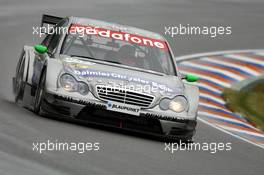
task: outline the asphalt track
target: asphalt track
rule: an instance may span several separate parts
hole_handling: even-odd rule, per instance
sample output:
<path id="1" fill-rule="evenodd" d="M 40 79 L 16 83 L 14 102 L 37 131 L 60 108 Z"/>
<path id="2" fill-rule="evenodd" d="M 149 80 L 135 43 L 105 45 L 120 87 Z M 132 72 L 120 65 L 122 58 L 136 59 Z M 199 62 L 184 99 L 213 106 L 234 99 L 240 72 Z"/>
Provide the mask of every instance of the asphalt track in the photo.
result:
<path id="1" fill-rule="evenodd" d="M 263 28 L 264 4 L 261 0 L 226 0 L 222 2 L 218 0 L 194 0 L 158 1 L 140 0 L 125 2 L 121 0 L 89 2 L 85 0 L 65 1 L 59 1 L 47 0 L 43 1 L 23 0 L 0 0 L 0 51 L 1 55 L 0 70 L 1 81 L 0 86 L 0 174 L 35 174 L 105 174 L 109 175 L 114 174 L 219 174 L 263 174 L 264 151 L 260 148 L 222 132 L 199 121 L 195 142 L 215 142 L 232 143 L 232 150 L 227 152 L 218 152 L 214 154 L 204 151 L 177 151 L 172 154 L 164 150 L 164 143 L 129 133 L 125 133 L 118 131 L 102 130 L 101 128 L 85 126 L 69 122 L 53 120 L 39 117 L 28 111 L 14 104 L 11 91 L 11 80 L 19 54 L 23 45 L 37 43 L 38 39 L 32 37 L 32 26 L 39 25 L 42 12 L 58 15 L 72 15 L 83 16 L 128 24 L 152 30 L 160 33 L 164 33 L 164 25 L 175 25 L 176 23 L 214 25 L 220 24 L 233 26 L 232 36 L 213 39 L 195 36 L 191 37 L 181 37 L 170 40 L 175 47 L 174 51 L 177 56 L 187 54 L 219 50 L 263 48 L 264 42 Z M 100 142 L 100 151 L 81 154 L 74 152 L 46 152 L 42 154 L 32 151 L 32 143 L 38 141 L 47 141 L 48 139 L 72 142 Z"/>

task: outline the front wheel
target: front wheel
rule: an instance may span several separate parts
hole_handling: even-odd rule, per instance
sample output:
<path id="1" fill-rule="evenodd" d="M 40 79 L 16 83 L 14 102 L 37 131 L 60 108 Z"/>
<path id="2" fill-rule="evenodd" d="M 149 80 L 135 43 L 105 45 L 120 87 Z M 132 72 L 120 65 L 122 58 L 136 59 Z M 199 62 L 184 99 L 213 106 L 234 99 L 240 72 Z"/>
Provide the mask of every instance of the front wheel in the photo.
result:
<path id="1" fill-rule="evenodd" d="M 167 136 L 163 136 L 164 141 L 167 142 L 177 142 L 181 141 L 183 143 L 189 143 L 193 142 L 193 137 L 191 136 L 182 137 L 171 135 L 165 135 Z"/>
<path id="2" fill-rule="evenodd" d="M 44 70 L 41 76 L 41 78 L 38 86 L 36 92 L 35 97 L 34 108 L 34 112 L 39 115 L 41 115 L 41 111 L 42 111 L 41 107 L 45 93 L 45 89 L 46 75 L 46 71 Z"/>
<path id="3" fill-rule="evenodd" d="M 19 70 L 16 76 L 15 83 L 15 100 L 16 104 L 22 97 L 23 99 L 24 89 L 24 84 L 23 80 L 24 72 L 25 61 L 23 58 L 23 61 L 20 66 L 19 69 Z"/>

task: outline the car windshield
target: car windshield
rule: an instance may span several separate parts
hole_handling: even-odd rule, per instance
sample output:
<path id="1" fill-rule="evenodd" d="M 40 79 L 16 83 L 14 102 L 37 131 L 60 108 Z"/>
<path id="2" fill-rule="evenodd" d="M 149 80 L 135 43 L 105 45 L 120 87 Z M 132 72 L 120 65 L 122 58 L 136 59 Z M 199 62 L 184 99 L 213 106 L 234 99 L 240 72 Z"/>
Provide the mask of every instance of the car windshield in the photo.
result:
<path id="1" fill-rule="evenodd" d="M 85 27 L 76 26 L 72 25 L 69 30 L 70 31 L 65 38 L 61 52 L 63 54 L 73 56 L 82 57 L 99 60 L 140 68 L 141 69 L 154 71 L 170 75 L 175 75 L 175 72 L 171 56 L 169 50 L 165 41 L 143 37 L 139 35 L 106 29 L 85 26 Z"/>

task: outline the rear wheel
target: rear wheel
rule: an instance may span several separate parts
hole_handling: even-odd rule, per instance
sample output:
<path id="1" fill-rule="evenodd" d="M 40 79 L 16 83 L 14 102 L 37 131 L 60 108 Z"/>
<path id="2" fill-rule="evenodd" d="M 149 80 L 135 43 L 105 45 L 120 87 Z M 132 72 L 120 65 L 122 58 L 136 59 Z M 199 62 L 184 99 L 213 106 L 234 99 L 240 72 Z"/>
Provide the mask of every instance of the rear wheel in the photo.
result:
<path id="1" fill-rule="evenodd" d="M 44 94 L 45 96 L 45 89 L 46 75 L 46 71 L 44 70 L 41 76 L 41 78 L 38 86 L 36 92 L 34 106 L 34 112 L 39 115 L 40 114 L 41 116 L 42 112 L 41 105 L 42 105 Z"/>

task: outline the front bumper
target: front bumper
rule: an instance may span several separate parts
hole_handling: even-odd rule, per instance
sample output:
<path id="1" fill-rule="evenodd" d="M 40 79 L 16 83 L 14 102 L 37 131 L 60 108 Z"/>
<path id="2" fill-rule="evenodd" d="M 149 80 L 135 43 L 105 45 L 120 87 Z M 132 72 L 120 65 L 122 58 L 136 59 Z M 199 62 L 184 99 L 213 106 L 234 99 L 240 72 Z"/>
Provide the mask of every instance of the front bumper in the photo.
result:
<path id="1" fill-rule="evenodd" d="M 175 136 L 179 138 L 189 138 L 193 136 L 195 132 L 196 122 L 196 116 L 191 119 L 186 119 L 171 117 L 172 116 L 161 115 L 161 113 L 156 113 L 149 110 L 142 110 L 139 116 L 136 116 L 107 110 L 105 102 L 95 99 L 83 100 L 75 99 L 71 97 L 67 97 L 57 94 L 45 93 L 44 100 L 42 104 L 42 110 L 46 113 L 50 115 L 64 117 L 70 117 L 75 118 L 82 119 L 89 122 L 107 125 L 113 127 L 121 128 L 143 132 L 147 133 L 171 136 Z"/>

